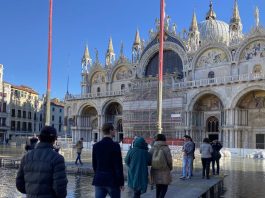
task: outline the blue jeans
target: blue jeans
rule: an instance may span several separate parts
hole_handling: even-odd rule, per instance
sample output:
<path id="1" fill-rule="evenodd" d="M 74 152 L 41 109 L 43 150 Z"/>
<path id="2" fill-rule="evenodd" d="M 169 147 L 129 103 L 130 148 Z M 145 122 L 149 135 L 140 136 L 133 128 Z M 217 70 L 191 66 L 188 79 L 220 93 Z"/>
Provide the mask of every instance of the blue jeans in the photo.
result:
<path id="1" fill-rule="evenodd" d="M 82 164 L 81 157 L 81 153 L 77 153 L 77 157 L 75 162 L 77 165 L 78 160 L 80 163 L 81 164 Z"/>
<path id="2" fill-rule="evenodd" d="M 183 160 L 182 171 L 182 176 L 187 177 L 187 176 L 190 177 L 192 176 L 192 168 L 193 156 L 183 156 Z"/>
<path id="3" fill-rule="evenodd" d="M 112 198 L 120 198 L 121 196 L 120 187 L 115 187 L 99 186 L 95 186 L 95 198 L 104 198 L 108 195 Z"/>

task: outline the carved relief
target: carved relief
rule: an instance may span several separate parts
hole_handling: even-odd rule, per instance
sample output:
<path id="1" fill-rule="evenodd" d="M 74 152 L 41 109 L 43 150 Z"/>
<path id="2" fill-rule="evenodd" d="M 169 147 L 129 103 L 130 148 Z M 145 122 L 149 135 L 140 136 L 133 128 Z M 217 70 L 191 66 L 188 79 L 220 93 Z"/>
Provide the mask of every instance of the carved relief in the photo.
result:
<path id="1" fill-rule="evenodd" d="M 131 78 L 133 74 L 132 75 L 132 70 L 128 69 L 130 68 L 125 67 L 121 67 L 120 70 L 119 68 L 115 75 L 115 80 L 120 80 L 127 79 Z"/>
<path id="2" fill-rule="evenodd" d="M 106 82 L 105 81 L 105 75 L 101 72 L 97 72 L 93 77 L 92 82 L 94 84 L 98 84 Z"/>
<path id="3" fill-rule="evenodd" d="M 260 41 L 255 41 L 246 46 L 242 53 L 241 52 L 240 60 L 248 60 L 257 58 L 261 58 L 265 57 L 265 41 L 259 40 Z"/>
<path id="4" fill-rule="evenodd" d="M 244 96 L 240 101 L 238 105 L 239 108 L 246 109 L 260 109 L 265 108 L 265 91 L 253 91 Z"/>
<path id="5" fill-rule="evenodd" d="M 224 51 L 218 48 L 211 48 L 213 49 L 209 49 L 203 53 L 200 57 L 197 62 L 196 67 L 201 67 L 214 65 L 222 63 L 224 63 L 228 62 L 228 57 Z"/>
<path id="6" fill-rule="evenodd" d="M 217 96 L 210 94 L 206 94 L 197 101 L 194 106 L 194 110 L 197 111 L 210 111 L 221 110 L 223 108 L 222 105 L 221 101 L 220 100 Z"/>
<path id="7" fill-rule="evenodd" d="M 251 73 L 256 74 L 261 74 L 262 73 L 262 69 L 261 65 L 255 65 L 253 69 L 253 72 Z"/>

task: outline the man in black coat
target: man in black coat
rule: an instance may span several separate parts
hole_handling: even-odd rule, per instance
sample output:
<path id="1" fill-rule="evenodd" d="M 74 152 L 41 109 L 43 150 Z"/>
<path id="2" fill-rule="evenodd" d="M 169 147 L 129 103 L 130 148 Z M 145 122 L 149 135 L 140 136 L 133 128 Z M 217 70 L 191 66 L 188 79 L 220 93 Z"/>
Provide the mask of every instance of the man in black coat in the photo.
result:
<path id="1" fill-rule="evenodd" d="M 35 148 L 24 155 L 21 161 L 21 164 L 17 173 L 16 182 L 16 186 L 18 190 L 22 193 L 27 194 L 27 198 L 65 198 L 67 194 L 67 179 L 66 175 L 64 157 L 62 156 L 53 149 L 53 145 L 57 137 L 56 129 L 50 126 L 45 126 L 41 131 L 39 137 L 40 143 L 37 144 Z"/>
<path id="2" fill-rule="evenodd" d="M 112 140 L 115 135 L 115 131 L 112 124 L 105 123 L 102 128 L 103 134 L 104 136 L 102 140 L 95 144 L 94 144 L 93 148 L 92 157 L 92 161 L 93 169 L 95 173 L 92 184 L 95 186 L 95 198 L 101 198 L 106 197 L 108 193 L 112 198 L 120 198 L 121 194 L 120 191 L 124 189 L 124 183 L 123 168 L 121 150 L 120 145 Z"/>

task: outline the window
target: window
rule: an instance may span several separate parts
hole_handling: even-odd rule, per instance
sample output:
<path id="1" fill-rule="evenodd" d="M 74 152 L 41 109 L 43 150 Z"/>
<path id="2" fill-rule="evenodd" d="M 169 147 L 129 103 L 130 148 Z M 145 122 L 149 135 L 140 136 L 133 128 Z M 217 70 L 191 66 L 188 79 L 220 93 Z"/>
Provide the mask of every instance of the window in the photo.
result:
<path id="1" fill-rule="evenodd" d="M 97 93 L 100 93 L 100 87 L 97 88 Z"/>
<path id="2" fill-rule="evenodd" d="M 212 71 L 211 70 L 208 74 L 208 78 L 214 78 L 215 76 L 214 72 Z"/>
<path id="3" fill-rule="evenodd" d="M 59 117 L 59 123 L 63 122 L 62 121 L 62 119 L 60 115 Z"/>
<path id="4" fill-rule="evenodd" d="M 54 121 L 54 115 L 52 115 L 52 121 Z"/>
<path id="5" fill-rule="evenodd" d="M 59 132 L 61 132 L 61 126 L 63 125 L 59 124 L 59 130 L 58 128 Z"/>
<path id="6" fill-rule="evenodd" d="M 35 111 L 34 116 L 34 121 L 38 120 L 37 119 L 37 116 Z"/>
<path id="7" fill-rule="evenodd" d="M 23 118 L 26 118 L 26 111 L 23 111 Z"/>
<path id="8" fill-rule="evenodd" d="M 14 131 L 15 131 L 15 124 L 16 122 L 15 121 L 11 121 L 11 130 Z"/>
<path id="9" fill-rule="evenodd" d="M 122 91 L 125 90 L 125 85 L 123 84 L 122 83 L 121 88 Z"/>
<path id="10" fill-rule="evenodd" d="M 22 127 L 22 131 L 27 131 L 27 123 L 25 122 L 23 122 Z"/>
<path id="11" fill-rule="evenodd" d="M 14 117 L 15 117 L 15 109 L 12 109 L 11 112 L 11 116 Z"/>
<path id="12" fill-rule="evenodd" d="M 52 109 L 53 113 L 55 110 L 55 108 L 53 106 Z"/>
<path id="13" fill-rule="evenodd" d="M 62 110 L 62 109 L 59 110 L 61 114 Z"/>
<path id="14" fill-rule="evenodd" d="M 20 121 L 17 121 L 17 131 L 20 131 L 21 130 L 21 126 Z"/>
<path id="15" fill-rule="evenodd" d="M 4 102 L 3 105 L 3 112 L 6 112 L 6 102 Z"/>
<path id="16" fill-rule="evenodd" d="M 21 110 L 18 110 L 18 116 L 16 117 L 21 118 Z"/>
<path id="17" fill-rule="evenodd" d="M 6 118 L 2 118 L 2 124 L 1 122 L 2 126 L 6 126 Z"/>
<path id="18" fill-rule="evenodd" d="M 31 119 L 31 112 L 28 112 L 28 119 Z"/>
<path id="19" fill-rule="evenodd" d="M 28 124 L 28 131 L 30 131 L 31 133 L 32 129 L 32 123 L 30 121 Z"/>

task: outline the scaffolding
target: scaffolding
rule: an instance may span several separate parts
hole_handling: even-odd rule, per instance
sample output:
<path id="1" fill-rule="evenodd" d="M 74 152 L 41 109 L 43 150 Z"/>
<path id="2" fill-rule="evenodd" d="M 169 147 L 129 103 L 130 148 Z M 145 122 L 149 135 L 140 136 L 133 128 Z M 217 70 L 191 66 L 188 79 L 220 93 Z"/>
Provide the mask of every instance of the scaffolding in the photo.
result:
<path id="1" fill-rule="evenodd" d="M 135 136 L 141 136 L 145 138 L 152 137 L 157 133 L 157 99 L 158 85 L 156 77 L 149 77 L 149 78 L 134 81 L 132 86 L 130 92 L 125 96 L 123 104 L 123 129 L 125 137 L 131 138 Z M 163 127 L 162 133 L 166 135 L 168 139 L 169 138 L 179 138 L 179 134 L 183 134 L 185 122 L 184 117 L 184 105 L 183 107 L 185 101 L 183 92 L 173 92 L 173 75 L 164 78 L 163 96 L 163 100 L 162 129 Z"/>

